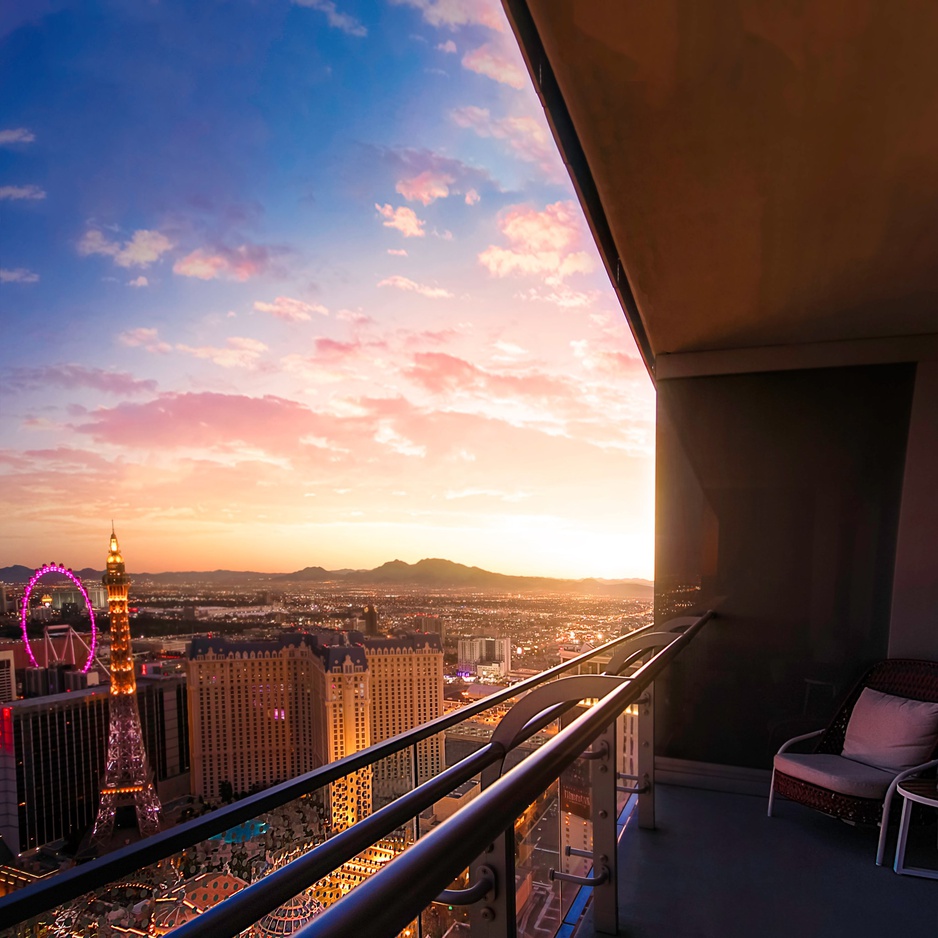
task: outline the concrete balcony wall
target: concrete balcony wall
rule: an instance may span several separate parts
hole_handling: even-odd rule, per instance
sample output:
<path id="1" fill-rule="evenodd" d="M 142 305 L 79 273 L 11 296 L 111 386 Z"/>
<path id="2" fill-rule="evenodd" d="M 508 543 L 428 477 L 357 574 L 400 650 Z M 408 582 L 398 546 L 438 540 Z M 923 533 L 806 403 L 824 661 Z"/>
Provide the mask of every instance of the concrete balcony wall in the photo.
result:
<path id="1" fill-rule="evenodd" d="M 721 617 L 679 659 L 659 685 L 657 739 L 659 756 L 768 769 L 771 754 L 786 737 L 824 725 L 840 697 L 872 661 L 887 656 L 897 540 L 910 414 L 916 374 L 915 364 L 891 364 L 658 380 L 656 563 L 656 618 L 659 623 L 686 611 L 717 607 Z"/>

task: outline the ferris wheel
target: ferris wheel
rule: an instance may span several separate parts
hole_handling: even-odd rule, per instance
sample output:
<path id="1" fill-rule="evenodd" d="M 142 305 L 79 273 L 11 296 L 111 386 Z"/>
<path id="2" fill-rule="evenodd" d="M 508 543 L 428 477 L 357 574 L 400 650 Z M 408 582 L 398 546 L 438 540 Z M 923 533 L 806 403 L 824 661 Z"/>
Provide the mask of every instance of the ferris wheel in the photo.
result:
<path id="1" fill-rule="evenodd" d="M 23 597 L 20 616 L 22 636 L 30 661 L 35 668 L 40 666 L 28 635 L 27 626 L 29 618 L 29 601 L 40 580 L 48 574 L 58 574 L 71 581 L 83 597 L 90 620 L 90 646 L 69 626 L 47 626 L 45 630 L 45 667 L 50 666 L 50 650 L 53 662 L 62 660 L 56 648 L 54 638 L 65 637 L 65 646 L 71 650 L 73 664 L 78 668 L 79 660 L 75 654 L 75 642 L 79 643 L 88 653 L 80 669 L 83 674 L 89 672 L 96 659 L 97 629 L 94 612 L 89 596 L 80 578 L 69 569 L 60 564 L 50 563 L 35 570 L 29 581 Z"/>

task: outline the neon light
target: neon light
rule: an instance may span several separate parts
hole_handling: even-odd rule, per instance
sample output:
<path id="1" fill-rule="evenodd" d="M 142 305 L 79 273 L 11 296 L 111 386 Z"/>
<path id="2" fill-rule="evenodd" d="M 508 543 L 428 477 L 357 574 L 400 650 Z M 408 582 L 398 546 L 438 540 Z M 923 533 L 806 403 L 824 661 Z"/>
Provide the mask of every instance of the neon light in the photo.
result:
<path id="1" fill-rule="evenodd" d="M 34 589 L 42 577 L 50 573 L 57 573 L 63 575 L 73 583 L 80 592 L 85 602 L 90 619 L 91 631 L 91 642 L 87 660 L 80 673 L 87 673 L 91 668 L 94 660 L 97 637 L 97 631 L 94 613 L 90 599 L 80 579 L 69 569 L 60 564 L 51 563 L 38 568 L 32 575 L 23 598 L 21 613 L 21 628 L 22 636 L 29 658 L 35 668 L 39 666 L 28 637 L 27 626 L 29 607 L 29 600 Z"/>
<path id="2" fill-rule="evenodd" d="M 2 710 L 2 721 L 0 721 L 0 751 L 9 754 L 14 753 L 14 743 L 13 730 L 12 711 L 10 707 L 4 707 Z"/>

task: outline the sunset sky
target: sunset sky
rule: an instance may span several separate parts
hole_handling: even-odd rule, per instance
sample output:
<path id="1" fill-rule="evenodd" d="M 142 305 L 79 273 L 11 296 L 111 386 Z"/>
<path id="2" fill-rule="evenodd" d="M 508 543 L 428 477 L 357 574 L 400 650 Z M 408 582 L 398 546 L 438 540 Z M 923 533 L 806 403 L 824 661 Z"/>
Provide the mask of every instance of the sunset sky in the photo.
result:
<path id="1" fill-rule="evenodd" d="M 113 517 L 130 571 L 371 567 L 387 560 L 442 557 L 507 573 L 559 576 L 652 577 L 654 394 L 584 220 L 500 5 L 488 0 L 246 0 L 191 2 L 14 0 L 0 14 L 0 316 L 0 564 L 102 566 Z"/>

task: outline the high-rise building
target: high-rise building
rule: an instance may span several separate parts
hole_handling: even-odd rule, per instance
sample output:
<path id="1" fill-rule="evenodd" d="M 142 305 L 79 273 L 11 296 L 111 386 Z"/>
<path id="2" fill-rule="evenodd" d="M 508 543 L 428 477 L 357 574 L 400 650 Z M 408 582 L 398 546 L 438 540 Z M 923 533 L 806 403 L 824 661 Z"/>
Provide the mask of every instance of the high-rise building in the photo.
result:
<path id="1" fill-rule="evenodd" d="M 190 645 L 188 664 L 192 791 L 214 801 L 230 783 L 233 793 L 267 786 L 344 757 L 442 714 L 442 647 L 438 636 L 422 634 L 388 639 L 374 638 L 361 633 L 324 629 L 307 635 L 289 634 L 272 641 L 246 642 L 217 638 L 195 638 Z M 372 769 L 362 770 L 334 783 L 330 792 L 333 829 L 342 829 L 371 813 L 373 796 L 383 802 L 413 785 L 409 751 L 382 760 Z M 442 736 L 418 744 L 416 775 L 421 783 L 445 767 Z"/>
<path id="2" fill-rule="evenodd" d="M 511 638 L 471 637 L 458 640 L 458 670 L 463 673 L 470 674 L 475 673 L 476 665 L 483 664 L 498 664 L 500 673 L 507 674 L 511 669 Z"/>
<path id="3" fill-rule="evenodd" d="M 325 673 L 321 656 L 305 635 L 288 635 L 271 641 L 236 641 L 223 638 L 194 638 L 189 647 L 187 663 L 192 792 L 211 800 L 218 799 L 229 784 L 233 794 L 267 786 L 315 769 L 326 761 L 324 698 Z"/>
<path id="4" fill-rule="evenodd" d="M 343 643 L 322 646 L 320 652 L 325 672 L 325 686 L 324 703 L 328 761 L 334 761 L 368 747 L 372 742 L 372 713 L 371 684 L 372 678 L 363 646 Z M 370 814 L 372 809 L 372 768 L 364 768 L 334 782 L 331 787 L 331 809 L 333 830 L 343 830 Z"/>
<path id="5" fill-rule="evenodd" d="M 374 604 L 367 604 L 363 610 L 363 615 L 365 626 L 365 633 L 370 636 L 378 636 L 379 632 L 379 618 L 377 609 Z"/>
<path id="6" fill-rule="evenodd" d="M 414 630 L 419 631 L 433 633 L 439 636 L 442 641 L 445 637 L 447 618 L 434 615 L 419 615 L 414 617 L 413 622 Z"/>
<path id="7" fill-rule="evenodd" d="M 15 657 L 12 651 L 8 650 L 4 651 L 0 651 L 0 702 L 12 701 L 16 699 L 16 688 Z"/>
<path id="8" fill-rule="evenodd" d="M 60 839 L 73 849 L 87 832 L 97 813 L 102 769 L 105 763 L 108 739 L 108 692 L 101 687 L 88 690 L 11 702 L 0 709 L 0 833 L 11 850 L 21 853 Z"/>
<path id="9" fill-rule="evenodd" d="M 10 702 L 0 707 L 0 835 L 13 852 L 28 851 L 61 839 L 73 849 L 87 832 L 96 815 L 108 747 L 110 696 L 106 687 L 94 687 Z M 137 690 L 143 735 L 154 771 L 158 792 L 167 800 L 189 790 L 185 681 L 182 677 L 161 679 L 140 679 Z"/>
<path id="10" fill-rule="evenodd" d="M 442 642 L 438 636 L 429 634 L 413 634 L 395 638 L 377 639 L 362 637 L 366 657 L 371 676 L 371 742 L 376 743 L 440 716 L 443 711 L 443 661 Z M 377 762 L 372 770 L 375 802 L 385 802 L 411 788 L 413 784 L 410 764 L 411 754 L 406 750 Z M 418 785 L 444 769 L 444 742 L 441 733 L 417 744 L 416 780 Z"/>
<path id="11" fill-rule="evenodd" d="M 128 607 L 129 580 L 113 526 L 103 582 L 107 589 L 111 636 L 108 752 L 97 815 L 91 837 L 91 846 L 99 850 L 107 846 L 116 824 L 120 825 L 133 814 L 141 836 L 149 836 L 159 831 L 161 809 L 144 745 L 137 699 L 135 674 L 132 654 Z"/>
<path id="12" fill-rule="evenodd" d="M 178 674 L 168 675 L 155 674 L 137 680 L 137 697 L 145 746 L 153 770 L 158 796 L 163 804 L 184 796 L 190 793 L 188 700 L 185 676 Z"/>

